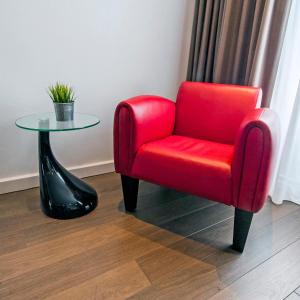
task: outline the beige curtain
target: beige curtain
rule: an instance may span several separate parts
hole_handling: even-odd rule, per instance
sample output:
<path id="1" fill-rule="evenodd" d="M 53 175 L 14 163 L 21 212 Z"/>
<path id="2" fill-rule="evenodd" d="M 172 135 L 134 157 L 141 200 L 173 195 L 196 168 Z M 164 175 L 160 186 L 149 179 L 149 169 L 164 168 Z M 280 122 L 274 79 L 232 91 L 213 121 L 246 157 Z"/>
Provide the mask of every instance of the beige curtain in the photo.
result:
<path id="1" fill-rule="evenodd" d="M 268 106 L 270 101 L 271 96 L 277 70 L 280 53 L 289 13 L 292 0 L 195 0 L 195 11 L 191 44 L 187 80 L 198 81 L 247 85 L 260 86 L 263 90 L 263 106 Z"/>

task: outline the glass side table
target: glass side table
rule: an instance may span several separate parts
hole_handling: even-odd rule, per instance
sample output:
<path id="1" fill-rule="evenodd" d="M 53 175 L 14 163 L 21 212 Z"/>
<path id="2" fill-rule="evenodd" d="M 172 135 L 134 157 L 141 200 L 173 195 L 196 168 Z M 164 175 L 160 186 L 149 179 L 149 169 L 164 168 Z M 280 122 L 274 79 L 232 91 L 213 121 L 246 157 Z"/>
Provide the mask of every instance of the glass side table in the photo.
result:
<path id="1" fill-rule="evenodd" d="M 58 219 L 66 219 L 75 218 L 87 214 L 97 207 L 98 197 L 96 191 L 90 186 L 66 170 L 56 159 L 52 152 L 49 137 L 49 132 L 78 130 L 95 126 L 100 122 L 98 118 L 91 115 L 74 113 L 74 121 L 57 122 L 54 113 L 40 113 L 42 114 L 31 115 L 20 118 L 15 121 L 17 127 L 28 130 L 38 131 L 39 135 L 38 143 L 39 151 L 39 169 L 41 206 L 42 210 L 47 216 Z"/>

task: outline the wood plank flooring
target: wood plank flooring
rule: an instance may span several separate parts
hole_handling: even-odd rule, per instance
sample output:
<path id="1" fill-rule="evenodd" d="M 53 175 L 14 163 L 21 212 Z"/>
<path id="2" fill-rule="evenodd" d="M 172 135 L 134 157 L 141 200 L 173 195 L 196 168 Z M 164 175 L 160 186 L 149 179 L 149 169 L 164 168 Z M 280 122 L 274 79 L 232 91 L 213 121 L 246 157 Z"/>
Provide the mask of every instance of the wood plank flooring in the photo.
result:
<path id="1" fill-rule="evenodd" d="M 70 220 L 54 220 L 43 215 L 39 208 L 39 190 L 35 189 L 0 195 L 0 299 L 190 299 L 300 299 L 300 206 L 287 202 L 279 207 L 268 201 L 262 211 L 254 216 L 245 250 L 242 256 L 230 249 L 233 227 L 233 208 L 227 206 L 144 182 L 140 183 L 138 210 L 133 214 L 124 213 L 119 175 L 112 173 L 85 179 L 99 192 L 100 200 L 97 209 L 87 216 Z"/>

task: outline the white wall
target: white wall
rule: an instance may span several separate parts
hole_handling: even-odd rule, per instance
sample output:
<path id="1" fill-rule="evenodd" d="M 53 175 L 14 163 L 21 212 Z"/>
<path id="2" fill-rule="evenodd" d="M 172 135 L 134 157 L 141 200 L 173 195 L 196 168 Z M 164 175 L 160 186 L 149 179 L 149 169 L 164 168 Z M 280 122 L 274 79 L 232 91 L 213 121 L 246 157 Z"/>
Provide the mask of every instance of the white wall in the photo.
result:
<path id="1" fill-rule="evenodd" d="M 36 176 L 38 168 L 37 155 L 37 133 L 16 128 L 14 124 L 15 119 L 21 116 L 34 113 L 53 110 L 52 104 L 45 91 L 48 86 L 58 80 L 73 85 L 77 96 L 76 111 L 97 114 L 101 120 L 101 126 L 76 132 L 56 133 L 51 135 L 53 148 L 57 158 L 67 167 L 80 170 L 79 175 L 88 175 L 112 170 L 112 133 L 113 115 L 116 104 L 121 100 L 139 94 L 156 94 L 174 98 L 178 85 L 185 77 L 192 19 L 193 0 L 7 0 L 0 0 L 0 7 L 0 193 L 36 185 Z M 89 164 L 93 168 L 85 168 Z"/>

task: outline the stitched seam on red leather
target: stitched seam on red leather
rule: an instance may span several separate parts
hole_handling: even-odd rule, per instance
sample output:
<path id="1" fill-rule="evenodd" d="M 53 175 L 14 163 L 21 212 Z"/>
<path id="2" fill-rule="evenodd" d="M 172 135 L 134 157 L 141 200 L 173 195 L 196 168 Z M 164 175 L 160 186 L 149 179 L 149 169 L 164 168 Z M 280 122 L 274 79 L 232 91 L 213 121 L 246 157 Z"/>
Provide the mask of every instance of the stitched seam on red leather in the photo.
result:
<path id="1" fill-rule="evenodd" d="M 240 192 L 243 181 L 244 174 L 245 160 L 246 159 L 245 156 L 247 141 L 250 131 L 255 127 L 259 127 L 254 125 L 253 124 L 252 126 L 250 122 L 250 126 L 246 133 L 245 142 L 243 146 L 243 155 L 242 160 L 241 175 L 242 177 L 239 182 L 238 190 L 238 194 L 237 199 L 236 206 L 239 207 L 240 199 Z M 261 113 L 257 116 L 256 120 L 252 120 L 254 121 L 258 121 L 261 116 L 263 112 L 262 110 Z M 252 207 L 252 204 L 251 205 Z"/>
<path id="2" fill-rule="evenodd" d="M 121 156 L 120 150 L 121 140 L 121 135 L 120 126 L 121 128 L 120 121 L 120 115 L 121 109 L 124 107 L 120 106 L 118 113 L 118 138 L 119 142 L 118 149 L 118 156 L 119 168 L 121 172 L 121 167 L 120 165 L 121 159 L 120 155 Z"/>
<path id="3" fill-rule="evenodd" d="M 237 199 L 236 206 L 239 207 L 240 198 L 240 194 L 241 188 L 243 182 L 244 172 L 245 158 L 246 160 L 245 156 L 247 141 L 250 131 L 252 128 L 252 127 L 248 129 L 247 130 L 245 140 L 245 142 L 243 146 L 242 164 L 241 171 L 241 177 L 239 183 L 238 190 L 238 194 Z"/>
<path id="4" fill-rule="evenodd" d="M 262 163 L 265 153 L 265 148 L 264 131 L 263 132 L 262 128 L 258 127 L 257 128 L 261 130 L 263 138 L 263 146 L 262 153 L 260 159 L 259 166 L 258 171 L 259 169 L 258 175 L 256 179 L 255 188 L 255 192 L 252 200 L 251 207 L 251 211 L 253 211 L 254 204 L 256 199 L 258 183 L 261 176 L 261 172 L 259 171 L 261 171 Z"/>
<path id="5" fill-rule="evenodd" d="M 117 161 L 115 162 L 118 167 L 119 170 L 120 168 L 120 163 L 119 165 L 120 159 L 120 133 L 119 129 L 120 125 L 120 108 L 117 108 L 116 115 L 117 121 L 117 125 L 115 129 L 116 132 L 115 133 L 117 137 L 117 140 L 118 144 L 116 145 L 115 146 L 118 152 L 116 156 Z M 116 151 L 115 149 L 114 151 Z"/>
<path id="6" fill-rule="evenodd" d="M 132 149 L 132 141 L 133 127 L 131 117 L 131 112 L 129 108 L 130 107 L 124 106 L 128 113 L 129 131 L 130 132 L 129 137 L 128 149 L 127 158 L 127 163 L 125 169 L 126 173 L 129 173 L 129 168 L 131 160 L 130 157 L 131 157 Z"/>
<path id="7" fill-rule="evenodd" d="M 129 118 L 130 130 L 129 147 L 128 155 L 128 159 L 127 172 L 130 173 L 129 168 L 131 169 L 130 166 L 132 166 L 132 162 L 133 160 L 132 155 L 134 154 L 133 151 L 133 139 L 134 129 L 134 125 L 132 121 L 132 114 L 133 112 L 128 108 L 127 107 L 128 111 Z"/>
<path id="8" fill-rule="evenodd" d="M 251 206 L 251 210 L 253 211 L 256 198 L 258 189 L 258 184 L 260 181 L 262 175 L 261 172 L 262 165 L 263 159 L 265 156 L 266 155 L 265 150 L 266 146 L 265 148 L 266 139 L 264 131 L 260 128 L 262 132 L 263 136 L 263 149 L 260 162 L 259 171 L 259 175 L 256 182 L 255 189 L 255 193 L 253 201 Z M 261 117 L 264 111 L 263 110 L 260 116 Z"/>
<path id="9" fill-rule="evenodd" d="M 132 167 L 134 159 L 134 157 L 132 157 L 136 155 L 136 150 L 133 148 L 134 136 L 136 133 L 136 124 L 133 120 L 134 111 L 130 105 L 126 104 L 125 108 L 127 109 L 129 118 L 129 126 L 130 124 L 129 133 L 130 131 L 129 140 L 129 144 L 128 149 L 129 147 L 128 156 L 128 162 L 126 170 L 126 171 L 129 175 L 131 172 Z"/>
<path id="10" fill-rule="evenodd" d="M 130 113 L 130 109 L 126 106 L 128 105 L 124 104 L 120 106 L 118 113 L 118 138 L 119 142 L 118 149 L 118 158 L 119 162 L 121 161 L 120 144 L 121 144 L 120 123 L 120 113 L 121 109 L 126 109 L 128 113 L 129 118 L 129 122 L 130 130 L 129 128 L 130 133 L 130 137 L 128 145 L 127 163 L 124 168 L 124 170 L 126 174 L 124 174 L 125 176 L 128 172 L 128 171 L 130 163 L 130 154 L 132 146 L 132 132 L 131 128 L 132 126 L 130 118 L 131 114 Z"/>
<path id="11" fill-rule="evenodd" d="M 245 159 L 246 145 L 243 150 L 244 150 L 243 155 L 242 173 L 242 177 L 240 182 L 239 189 L 238 200 L 237 205 L 239 208 L 240 198 L 240 193 L 241 187 L 243 183 L 244 175 L 245 161 L 246 157 Z M 257 187 L 259 180 L 260 176 L 261 176 L 260 172 L 258 172 L 258 176 L 256 178 L 255 188 L 255 192 L 253 197 L 251 201 L 251 211 L 253 211 L 254 204 L 256 197 L 257 191 Z M 261 170 L 262 162 L 265 152 L 264 149 L 265 151 L 264 141 L 263 144 L 263 149 L 262 154 L 260 158 L 259 166 L 258 170 L 260 171 Z M 247 140 L 250 133 L 252 129 L 256 128 L 262 131 L 263 137 L 264 135 L 263 129 L 258 126 L 254 126 L 248 129 L 246 140 Z M 247 144 L 246 142 L 245 145 Z"/>
<path id="12" fill-rule="evenodd" d="M 114 145 L 114 152 L 116 169 L 118 169 L 120 172 L 120 161 L 119 157 L 120 149 L 119 151 L 120 141 L 120 129 L 119 131 L 120 125 L 120 110 L 121 106 L 119 104 L 116 109 L 114 125 L 114 143 L 115 141 L 116 145 Z"/>

